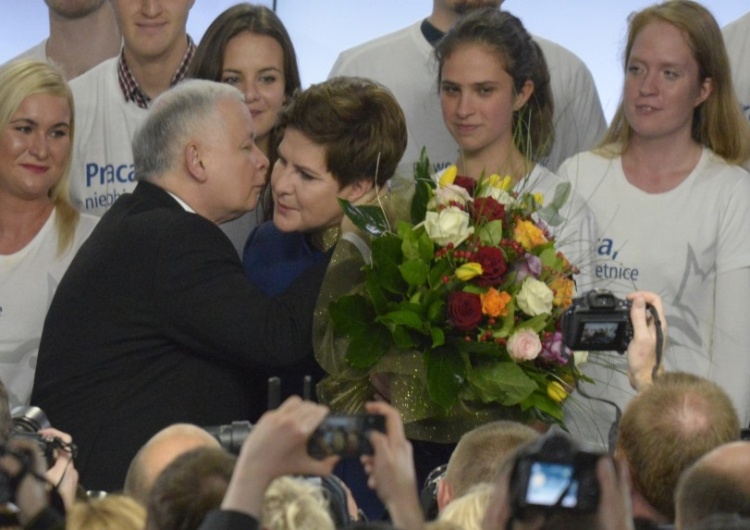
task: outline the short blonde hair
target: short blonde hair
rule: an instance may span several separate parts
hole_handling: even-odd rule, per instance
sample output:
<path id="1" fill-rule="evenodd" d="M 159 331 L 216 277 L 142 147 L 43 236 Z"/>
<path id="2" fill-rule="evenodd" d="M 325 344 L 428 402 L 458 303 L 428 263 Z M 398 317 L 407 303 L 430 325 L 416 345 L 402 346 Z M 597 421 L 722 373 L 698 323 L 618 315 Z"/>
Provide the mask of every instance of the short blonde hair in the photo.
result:
<path id="1" fill-rule="evenodd" d="M 109 495 L 99 499 L 88 499 L 76 501 L 68 511 L 66 517 L 66 530 L 143 530 L 146 520 L 146 510 L 141 504 L 132 498 L 125 495 Z"/>
<path id="2" fill-rule="evenodd" d="M 473 487 L 464 495 L 455 499 L 446 505 L 440 514 L 439 519 L 455 523 L 465 530 L 481 530 L 484 517 L 492 493 L 494 489 L 494 484 L 485 482 L 477 484 Z"/>
<path id="3" fill-rule="evenodd" d="M 262 527 L 267 530 L 336 530 L 328 507 L 328 503 L 321 488 L 300 479 L 284 476 L 274 480 L 266 490 L 262 512 Z"/>

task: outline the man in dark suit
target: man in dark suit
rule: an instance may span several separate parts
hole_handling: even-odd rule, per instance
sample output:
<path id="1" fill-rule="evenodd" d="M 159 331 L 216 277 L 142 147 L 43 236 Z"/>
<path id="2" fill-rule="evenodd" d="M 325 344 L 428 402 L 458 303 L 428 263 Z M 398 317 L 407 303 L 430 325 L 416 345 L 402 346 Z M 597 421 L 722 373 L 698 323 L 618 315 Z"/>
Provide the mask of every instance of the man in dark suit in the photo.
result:
<path id="1" fill-rule="evenodd" d="M 235 249 L 217 225 L 254 208 L 263 187 L 268 161 L 254 143 L 254 124 L 240 92 L 230 86 L 207 81 L 188 81 L 161 95 L 133 142 L 138 184 L 134 192 L 118 199 L 83 246 L 61 282 L 47 315 L 40 348 L 32 402 L 46 412 L 53 426 L 71 434 L 79 448 L 78 466 L 82 484 L 88 489 L 111 491 L 121 489 L 128 464 L 141 446 L 156 432 L 172 423 L 221 424 L 245 418 L 255 390 L 247 385 L 247 374 L 260 365 L 282 366 L 300 360 L 311 348 L 311 316 L 326 264 L 310 269 L 282 297 L 270 298 L 247 282 Z"/>

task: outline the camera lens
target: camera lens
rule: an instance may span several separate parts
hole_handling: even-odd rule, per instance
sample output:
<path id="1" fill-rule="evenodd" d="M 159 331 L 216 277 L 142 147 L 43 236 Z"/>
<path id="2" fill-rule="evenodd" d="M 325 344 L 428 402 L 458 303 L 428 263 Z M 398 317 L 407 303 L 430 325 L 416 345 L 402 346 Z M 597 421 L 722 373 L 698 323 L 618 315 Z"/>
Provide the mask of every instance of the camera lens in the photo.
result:
<path id="1" fill-rule="evenodd" d="M 13 425 L 15 430 L 21 432 L 35 433 L 42 429 L 52 427 L 45 413 L 39 407 L 27 406 L 18 406 L 12 410 L 12 417 Z"/>

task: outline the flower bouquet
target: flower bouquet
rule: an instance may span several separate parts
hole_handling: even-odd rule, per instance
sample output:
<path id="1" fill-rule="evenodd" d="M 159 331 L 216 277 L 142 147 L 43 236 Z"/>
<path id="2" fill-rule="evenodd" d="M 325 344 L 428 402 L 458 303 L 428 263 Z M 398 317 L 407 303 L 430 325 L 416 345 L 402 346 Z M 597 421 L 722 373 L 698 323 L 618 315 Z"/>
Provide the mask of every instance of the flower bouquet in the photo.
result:
<path id="1" fill-rule="evenodd" d="M 379 206 L 356 206 L 341 200 L 345 212 L 356 226 L 371 235 L 372 262 L 365 266 L 365 283 L 362 292 L 341 297 L 329 307 L 336 333 L 348 337 L 345 360 L 351 368 L 376 375 L 409 359 L 415 382 L 423 387 L 409 393 L 408 400 L 425 400 L 418 407 L 422 417 L 450 417 L 460 413 L 493 410 L 513 419 L 563 423 L 562 404 L 581 375 L 570 352 L 564 347 L 559 322 L 573 297 L 575 268 L 558 249 L 547 227 L 563 221 L 557 212 L 570 193 L 569 185 L 559 185 L 551 202 L 545 206 L 543 196 L 525 191 L 514 191 L 511 177 L 488 176 L 477 181 L 456 175 L 455 166 L 445 171 L 438 184 L 429 175 L 429 162 L 424 152 L 415 172 L 416 187 L 411 205 L 411 221 L 399 221 L 392 228 Z"/>

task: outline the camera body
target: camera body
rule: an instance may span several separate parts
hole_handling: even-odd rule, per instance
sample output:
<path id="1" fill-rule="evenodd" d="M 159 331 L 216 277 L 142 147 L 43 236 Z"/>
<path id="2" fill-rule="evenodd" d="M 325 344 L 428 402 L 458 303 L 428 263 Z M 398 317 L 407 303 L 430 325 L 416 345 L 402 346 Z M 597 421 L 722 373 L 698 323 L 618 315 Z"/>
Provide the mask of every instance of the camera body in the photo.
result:
<path id="1" fill-rule="evenodd" d="M 572 350 L 601 351 L 612 351 L 625 352 L 633 336 L 633 328 L 630 316 L 631 301 L 619 299 L 609 291 L 601 289 L 596 289 L 574 299 L 571 305 L 564 313 L 562 319 L 562 331 L 565 345 Z"/>
<path id="2" fill-rule="evenodd" d="M 326 417 L 309 438 L 307 446 L 308 453 L 315 458 L 322 459 L 332 455 L 346 457 L 372 453 L 372 448 L 368 439 L 368 434 L 371 429 L 385 432 L 385 418 L 381 415 L 360 414 L 354 415 L 341 415 L 331 414 Z M 235 421 L 230 424 L 216 426 L 202 427 L 218 440 L 222 448 L 234 454 L 239 454 L 242 445 L 252 429 L 252 424 L 248 421 Z"/>
<path id="3" fill-rule="evenodd" d="M 603 455 L 580 450 L 573 440 L 561 433 L 552 433 L 541 438 L 520 455 L 513 468 L 510 485 L 511 505 L 515 514 L 521 519 L 527 519 L 529 515 L 537 514 L 541 511 L 572 511 L 580 513 L 592 513 L 597 510 L 600 494 L 596 473 L 597 460 Z"/>
<path id="4" fill-rule="evenodd" d="M 56 457 L 56 450 L 61 449 L 65 449 L 65 443 L 59 438 L 40 435 L 37 431 L 51 427 L 51 425 L 45 413 L 39 407 L 23 406 L 18 406 L 13 409 L 11 414 L 13 425 L 12 438 L 23 438 L 32 440 L 37 444 L 40 452 L 43 456 L 46 462 L 48 469 L 54 465 Z"/>
<path id="5" fill-rule="evenodd" d="M 308 454 L 317 459 L 323 459 L 329 456 L 337 455 L 343 458 L 357 456 L 364 454 L 372 454 L 373 449 L 369 441 L 369 431 L 376 430 L 385 433 L 385 419 L 383 415 L 363 414 L 354 415 L 328 415 L 321 423 L 309 438 L 307 446 Z"/>

